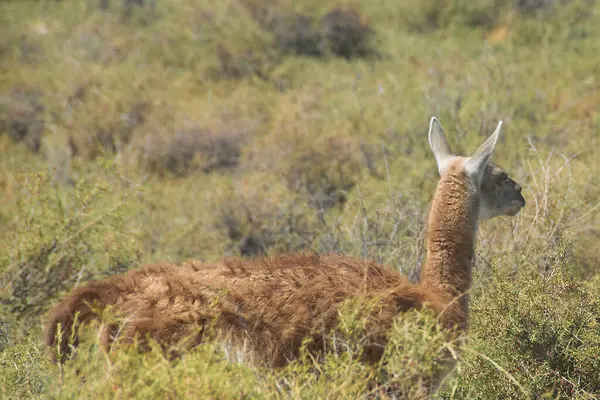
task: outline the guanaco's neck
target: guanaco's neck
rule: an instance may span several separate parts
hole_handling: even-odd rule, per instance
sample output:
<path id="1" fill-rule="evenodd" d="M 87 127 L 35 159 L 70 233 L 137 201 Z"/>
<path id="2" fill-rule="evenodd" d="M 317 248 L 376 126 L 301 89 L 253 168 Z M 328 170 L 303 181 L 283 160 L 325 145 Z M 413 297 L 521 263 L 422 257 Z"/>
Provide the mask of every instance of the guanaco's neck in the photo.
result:
<path id="1" fill-rule="evenodd" d="M 429 290 L 440 294 L 449 301 L 457 296 L 461 297 L 459 303 L 464 312 L 468 312 L 468 302 L 465 294 L 471 286 L 471 274 L 474 246 L 477 230 L 477 221 L 479 209 L 479 199 L 459 162 L 447 168 L 448 170 L 441 178 L 434 196 L 428 222 L 427 245 L 427 257 L 421 272 L 421 284 Z"/>

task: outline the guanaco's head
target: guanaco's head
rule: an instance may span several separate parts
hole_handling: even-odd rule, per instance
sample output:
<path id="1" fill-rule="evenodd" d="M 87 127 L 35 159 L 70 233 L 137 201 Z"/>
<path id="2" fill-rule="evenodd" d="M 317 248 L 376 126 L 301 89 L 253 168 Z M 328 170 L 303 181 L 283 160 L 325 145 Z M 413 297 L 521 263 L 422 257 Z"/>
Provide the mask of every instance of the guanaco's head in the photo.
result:
<path id="1" fill-rule="evenodd" d="M 470 188 L 479 194 L 480 203 L 479 214 L 479 219 L 483 220 L 502 215 L 515 216 L 525 205 L 525 200 L 521 194 L 521 186 L 508 176 L 502 168 L 489 162 L 490 157 L 493 151 L 500 133 L 502 121 L 500 121 L 494 133 L 469 157 L 457 156 L 453 154 L 447 141 L 445 133 L 437 118 L 432 117 L 429 130 L 429 142 L 436 159 L 440 176 L 444 174 L 451 166 L 463 168 L 468 179 Z"/>

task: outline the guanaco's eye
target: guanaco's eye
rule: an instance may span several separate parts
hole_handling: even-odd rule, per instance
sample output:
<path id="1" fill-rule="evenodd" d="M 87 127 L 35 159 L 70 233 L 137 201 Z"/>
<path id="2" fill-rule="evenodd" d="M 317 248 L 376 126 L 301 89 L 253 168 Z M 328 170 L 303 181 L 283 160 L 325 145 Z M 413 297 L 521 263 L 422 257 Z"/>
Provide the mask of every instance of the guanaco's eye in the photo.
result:
<path id="1" fill-rule="evenodd" d="M 507 174 L 504 172 L 499 175 L 498 175 L 496 179 L 496 183 L 501 184 L 508 178 Z"/>

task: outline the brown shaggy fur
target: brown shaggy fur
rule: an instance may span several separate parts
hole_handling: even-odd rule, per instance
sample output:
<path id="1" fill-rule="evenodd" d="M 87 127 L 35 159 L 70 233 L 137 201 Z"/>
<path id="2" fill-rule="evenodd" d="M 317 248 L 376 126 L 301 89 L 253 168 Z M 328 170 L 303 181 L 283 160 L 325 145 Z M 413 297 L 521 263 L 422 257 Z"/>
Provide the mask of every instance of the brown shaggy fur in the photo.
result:
<path id="1" fill-rule="evenodd" d="M 181 266 L 162 264 L 152 265 L 101 281 L 92 282 L 85 286 L 74 290 L 50 312 L 46 333 L 46 343 L 53 347 L 58 323 L 65 329 L 71 327 L 75 313 L 79 312 L 78 321 L 85 323 L 97 317 L 91 304 L 100 309 L 112 304 L 126 318 L 118 335 L 121 342 L 131 342 L 137 334 L 141 339 L 147 334 L 166 346 L 182 345 L 181 341 L 187 339 L 184 347 L 194 347 L 206 339 L 205 334 L 216 335 L 218 340 L 230 344 L 233 358 L 255 366 L 281 367 L 297 356 L 302 341 L 306 336 L 312 335 L 314 349 L 322 348 L 323 335 L 334 327 L 342 301 L 362 295 L 379 300 L 381 306 L 370 331 L 374 347 L 366 352 L 366 358 L 373 362 L 381 357 L 381 351 L 376 344 L 384 344 L 386 334 L 399 311 L 422 306 L 425 301 L 432 301 L 417 287 L 412 285 L 394 269 L 344 256 L 319 256 L 308 254 L 289 254 L 248 260 L 232 258 L 217 264 L 188 263 Z M 61 354 L 68 354 L 67 341 L 61 342 Z M 111 334 L 103 334 L 104 345 L 110 345 Z"/>
<path id="2" fill-rule="evenodd" d="M 467 293 L 471 285 L 471 269 L 480 203 L 480 192 L 465 170 L 465 158 L 456 157 L 443 173 L 434 196 L 428 222 L 427 255 L 419 284 L 413 285 L 395 269 L 364 260 L 335 255 L 289 254 L 251 259 L 230 258 L 217 263 L 190 262 L 180 266 L 165 264 L 151 265 L 100 281 L 92 282 L 71 292 L 50 311 L 45 333 L 45 342 L 52 350 L 53 360 L 57 359 L 57 327 L 68 333 L 78 312 L 78 320 L 84 324 L 99 318 L 99 312 L 110 305 L 124 317 L 120 326 L 105 326 L 100 329 L 104 346 L 109 346 L 116 336 L 122 342 L 129 343 L 147 337 L 155 339 L 167 349 L 176 345 L 179 349 L 194 347 L 207 340 L 215 340 L 220 343 L 229 358 L 249 365 L 276 368 L 297 357 L 303 340 L 310 337 L 309 350 L 317 354 L 323 347 L 324 336 L 335 328 L 340 308 L 346 300 L 364 297 L 377 301 L 378 307 L 369 317 L 367 330 L 371 344 L 364 352 L 365 361 L 375 362 L 381 358 L 393 321 L 408 309 L 420 309 L 426 304 L 439 314 L 442 322 L 447 327 L 467 328 L 468 316 Z M 58 342 L 62 360 L 69 352 L 67 340 Z M 513 215 L 514 208 L 508 207 L 505 215 Z"/>

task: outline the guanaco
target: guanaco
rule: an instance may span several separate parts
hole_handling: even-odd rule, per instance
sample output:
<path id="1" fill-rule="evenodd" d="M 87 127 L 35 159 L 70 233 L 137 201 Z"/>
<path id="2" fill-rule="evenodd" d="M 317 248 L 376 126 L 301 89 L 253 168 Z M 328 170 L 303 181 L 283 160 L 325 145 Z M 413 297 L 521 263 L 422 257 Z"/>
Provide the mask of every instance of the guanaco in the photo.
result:
<path id="1" fill-rule="evenodd" d="M 429 143 L 435 157 L 440 177 L 432 202 L 428 220 L 426 244 L 427 252 L 419 283 L 414 284 L 392 267 L 342 255 L 318 255 L 306 253 L 282 254 L 246 259 L 232 257 L 213 263 L 190 261 L 180 266 L 169 264 L 154 264 L 77 287 L 50 310 L 45 331 L 45 343 L 50 347 L 53 359 L 63 361 L 73 347 L 66 339 L 76 319 L 83 324 L 99 319 L 101 310 L 110 306 L 123 316 L 120 324 L 99 325 L 103 345 L 108 346 L 116 340 L 126 343 L 152 338 L 165 347 L 191 348 L 209 340 L 219 342 L 228 359 L 258 367 L 279 368 L 298 356 L 303 340 L 309 338 L 308 351 L 322 351 L 326 334 L 336 327 L 340 308 L 346 300 L 366 296 L 377 301 L 378 307 L 366 329 L 372 344 L 364 350 L 365 362 L 375 362 L 381 359 L 394 320 L 410 309 L 421 309 L 427 304 L 439 314 L 444 327 L 466 330 L 468 326 L 469 308 L 468 292 L 472 281 L 472 266 L 478 222 L 503 215 L 514 216 L 526 205 L 519 186 L 501 167 L 488 162 L 499 137 L 502 121 L 488 139 L 469 157 L 456 156 L 452 152 L 441 124 L 433 116 L 429 128 Z M 63 335 L 56 341 L 59 324 Z"/>

